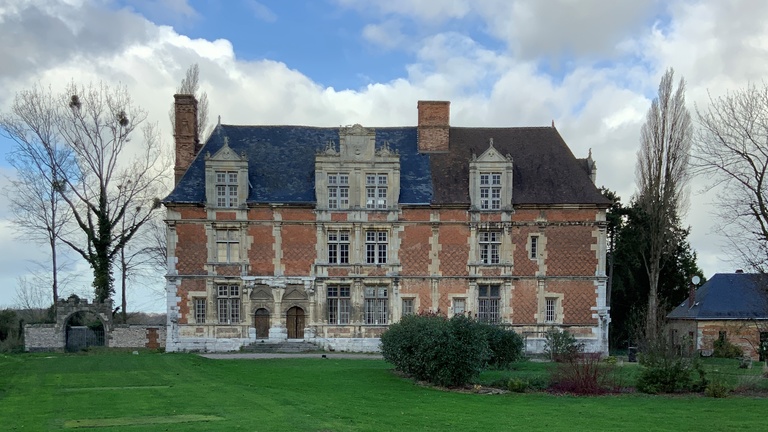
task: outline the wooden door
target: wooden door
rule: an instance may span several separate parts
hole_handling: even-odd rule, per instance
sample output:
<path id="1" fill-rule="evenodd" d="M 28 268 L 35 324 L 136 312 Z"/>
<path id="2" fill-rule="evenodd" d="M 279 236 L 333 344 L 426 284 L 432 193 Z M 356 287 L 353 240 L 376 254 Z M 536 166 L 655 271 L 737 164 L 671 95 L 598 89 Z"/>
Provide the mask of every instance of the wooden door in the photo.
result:
<path id="1" fill-rule="evenodd" d="M 287 311 L 287 327 L 288 339 L 303 339 L 304 335 L 305 319 L 304 310 L 298 306 L 294 306 Z"/>
<path id="2" fill-rule="evenodd" d="M 263 308 L 259 308 L 255 313 L 254 322 L 254 326 L 256 330 L 256 337 L 259 339 L 265 339 L 269 337 L 270 319 L 269 311 Z"/>

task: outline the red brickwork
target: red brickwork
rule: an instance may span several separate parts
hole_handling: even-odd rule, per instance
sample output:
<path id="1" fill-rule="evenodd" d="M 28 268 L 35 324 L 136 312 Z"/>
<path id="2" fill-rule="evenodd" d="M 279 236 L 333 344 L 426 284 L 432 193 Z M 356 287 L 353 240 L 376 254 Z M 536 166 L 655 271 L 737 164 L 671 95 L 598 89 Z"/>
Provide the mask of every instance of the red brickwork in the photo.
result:
<path id="1" fill-rule="evenodd" d="M 402 270 L 403 275 L 429 275 L 430 253 L 430 239 L 432 235 L 432 229 L 428 223 L 423 225 L 408 225 L 401 234 L 401 242 L 399 252 L 400 261 L 403 265 Z"/>
<path id="2" fill-rule="evenodd" d="M 532 324 L 536 323 L 535 315 L 538 307 L 537 288 L 537 284 L 536 280 L 527 279 L 529 280 L 520 280 L 514 282 L 514 288 L 512 292 L 512 303 L 513 313 L 512 322 L 515 324 Z"/>
<path id="3" fill-rule="evenodd" d="M 442 101 L 418 101 L 418 148 L 420 152 L 443 152 L 448 151 L 449 146 L 450 102 Z"/>
<path id="4" fill-rule="evenodd" d="M 562 226 L 547 228 L 546 232 L 547 244 L 547 276 L 560 276 L 579 275 L 594 276 L 598 265 L 596 253 L 591 247 L 597 243 L 597 238 L 593 236 L 593 228 L 586 226 Z"/>
<path id="5" fill-rule="evenodd" d="M 586 280 L 552 280 L 547 283 L 546 291 L 552 293 L 560 293 L 564 294 L 563 301 L 564 318 L 563 323 L 576 325 L 580 324 L 595 325 L 598 321 L 591 316 L 594 312 L 590 308 L 596 305 L 597 301 L 595 290 L 596 288 L 592 281 Z"/>
<path id="6" fill-rule="evenodd" d="M 283 224 L 281 233 L 282 241 L 282 263 L 284 266 L 285 275 L 292 275 L 297 276 L 308 275 L 316 256 L 316 228 L 311 225 L 297 225 Z M 287 212 L 291 216 L 299 216 L 299 213 Z"/>
<path id="7" fill-rule="evenodd" d="M 190 298 L 189 291 L 206 291 L 206 285 L 204 280 L 196 279 L 184 279 L 181 285 L 178 289 L 177 293 L 181 300 L 178 302 L 179 310 L 179 324 L 188 324 L 190 319 L 190 311 L 189 309 L 190 305 L 188 301 Z"/>
<path id="8" fill-rule="evenodd" d="M 272 232 L 272 227 L 268 225 L 249 225 L 248 236 L 252 237 L 252 243 L 248 253 L 248 257 L 250 264 L 252 274 L 266 276 L 275 274 L 273 260 L 275 256 L 274 244 L 274 240 Z"/>
<path id="9" fill-rule="evenodd" d="M 207 260 L 207 238 L 204 225 L 197 223 L 179 223 L 176 225 L 177 241 L 177 245 L 175 254 L 178 259 L 177 270 L 179 274 L 186 275 L 197 275 L 206 274 L 205 267 Z"/>
<path id="10" fill-rule="evenodd" d="M 440 226 L 439 231 L 439 240 L 441 249 L 439 253 L 440 265 L 440 270 L 444 276 L 460 276 L 467 275 L 467 265 L 469 253 L 468 237 L 470 232 L 468 226 L 464 225 L 445 224 Z"/>

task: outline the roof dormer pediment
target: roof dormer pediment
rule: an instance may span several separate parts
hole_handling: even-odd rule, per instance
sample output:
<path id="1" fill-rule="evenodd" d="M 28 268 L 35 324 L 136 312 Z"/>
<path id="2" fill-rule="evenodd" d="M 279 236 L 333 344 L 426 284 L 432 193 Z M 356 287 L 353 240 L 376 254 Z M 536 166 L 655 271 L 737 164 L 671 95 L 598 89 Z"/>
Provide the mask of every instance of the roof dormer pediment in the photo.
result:
<path id="1" fill-rule="evenodd" d="M 229 140 L 225 136 L 224 143 L 221 149 L 212 156 L 210 154 L 206 154 L 206 161 L 239 162 L 243 162 L 247 161 L 247 157 L 245 154 L 239 155 L 233 150 L 229 146 Z"/>
<path id="2" fill-rule="evenodd" d="M 502 155 L 493 145 L 493 138 L 491 138 L 489 142 L 489 147 L 480 156 L 475 159 L 476 162 L 505 162 L 511 162 L 511 157 Z"/>

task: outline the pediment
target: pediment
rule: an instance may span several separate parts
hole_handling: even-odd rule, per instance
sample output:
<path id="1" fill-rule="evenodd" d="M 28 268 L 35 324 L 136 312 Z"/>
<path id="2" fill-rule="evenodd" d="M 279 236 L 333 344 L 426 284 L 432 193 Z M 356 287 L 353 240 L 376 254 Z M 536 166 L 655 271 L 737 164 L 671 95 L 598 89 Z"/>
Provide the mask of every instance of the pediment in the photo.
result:
<path id="1" fill-rule="evenodd" d="M 266 300 L 273 301 L 272 290 L 268 287 L 263 286 L 255 288 L 254 289 L 250 297 L 254 300 Z"/>
<path id="2" fill-rule="evenodd" d="M 359 161 L 368 161 L 372 160 L 375 154 L 375 129 L 368 129 L 359 124 L 347 127 L 343 127 L 339 129 L 339 152 L 342 158 L 346 160 Z"/>
<path id="3" fill-rule="evenodd" d="M 493 145 L 492 140 L 488 149 L 479 156 L 476 160 L 478 162 L 511 162 L 508 158 L 500 153 Z"/>
<path id="4" fill-rule="evenodd" d="M 212 156 L 208 156 L 206 159 L 210 161 L 234 161 L 236 162 L 247 161 L 245 154 L 239 155 L 228 145 L 228 138 L 225 137 L 223 147 Z"/>
<path id="5" fill-rule="evenodd" d="M 307 300 L 308 297 L 302 288 L 293 287 L 295 288 L 288 288 L 285 293 L 283 297 L 283 301 L 292 300 Z"/>

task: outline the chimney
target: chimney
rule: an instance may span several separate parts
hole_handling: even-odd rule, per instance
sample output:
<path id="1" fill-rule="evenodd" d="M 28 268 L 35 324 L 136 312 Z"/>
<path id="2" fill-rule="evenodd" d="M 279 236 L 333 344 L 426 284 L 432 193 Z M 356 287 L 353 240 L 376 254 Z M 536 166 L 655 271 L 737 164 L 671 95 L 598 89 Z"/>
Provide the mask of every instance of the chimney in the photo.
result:
<path id="1" fill-rule="evenodd" d="M 175 177 L 175 184 L 178 184 L 180 180 L 202 147 L 197 132 L 198 128 L 197 121 L 197 101 L 193 95 L 181 94 L 174 95 L 175 128 L 174 132 L 175 144 L 175 165 L 174 169 Z"/>
<path id="2" fill-rule="evenodd" d="M 447 152 L 449 149 L 450 105 L 450 101 L 418 101 L 418 151 L 422 153 L 439 152 Z"/>
<path id="3" fill-rule="evenodd" d="M 689 309 L 693 307 L 695 304 L 696 285 L 690 282 L 689 281 L 688 305 Z"/>

